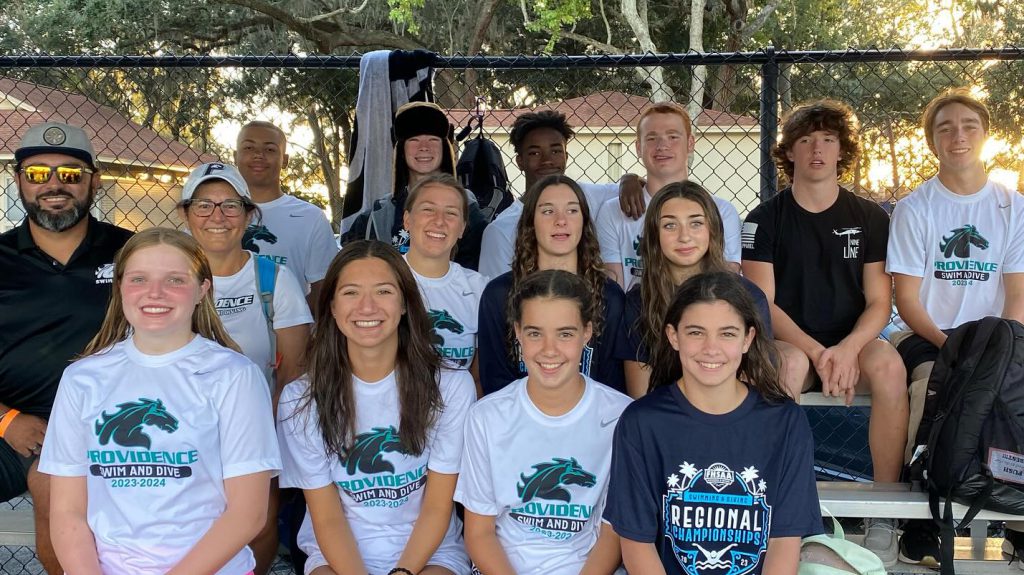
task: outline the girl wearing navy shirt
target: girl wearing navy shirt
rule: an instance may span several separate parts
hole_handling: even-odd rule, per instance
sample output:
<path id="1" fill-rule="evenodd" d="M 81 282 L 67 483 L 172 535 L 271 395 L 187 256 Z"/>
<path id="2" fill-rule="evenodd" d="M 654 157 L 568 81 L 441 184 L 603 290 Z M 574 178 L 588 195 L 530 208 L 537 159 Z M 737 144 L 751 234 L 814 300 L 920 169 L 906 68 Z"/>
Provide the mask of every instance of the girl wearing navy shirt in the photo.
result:
<path id="1" fill-rule="evenodd" d="M 509 295 L 515 293 L 528 274 L 540 270 L 559 269 L 576 274 L 585 281 L 596 310 L 591 339 L 584 348 L 580 366 L 580 373 L 623 392 L 625 385 L 621 356 L 625 344 L 622 323 L 624 295 L 616 282 L 606 275 L 601 259 L 597 236 L 584 193 L 575 181 L 563 175 L 552 175 L 539 180 L 524 196 L 523 213 L 519 221 L 512 270 L 492 280 L 485 289 L 480 303 L 479 332 L 478 336 L 481 385 L 485 394 L 493 392 L 526 375 L 526 369 L 517 347 L 512 325 L 506 319 L 515 316 Z"/>
<path id="2" fill-rule="evenodd" d="M 787 395 L 770 360 L 771 345 L 749 294 L 733 272 L 717 272 L 697 275 L 684 283 L 673 298 L 662 324 L 665 336 L 655 347 L 652 362 L 652 391 L 625 409 L 616 428 L 608 501 L 604 516 L 620 536 L 626 570 L 647 575 L 694 573 L 711 569 L 743 575 L 796 573 L 801 538 L 822 531 L 813 467 L 813 439 L 805 415 Z"/>
<path id="3" fill-rule="evenodd" d="M 635 399 L 649 391 L 649 352 L 663 336 L 661 324 L 676 289 L 687 279 L 704 272 L 729 270 L 724 253 L 724 228 L 720 213 L 711 194 L 697 183 L 686 181 L 666 185 L 654 195 L 645 214 L 639 252 L 644 263 L 644 274 L 626 295 L 624 323 L 629 338 L 623 358 L 628 392 Z M 771 339 L 770 312 L 766 296 L 756 285 L 740 277 L 743 286 L 753 298 L 768 335 Z"/>

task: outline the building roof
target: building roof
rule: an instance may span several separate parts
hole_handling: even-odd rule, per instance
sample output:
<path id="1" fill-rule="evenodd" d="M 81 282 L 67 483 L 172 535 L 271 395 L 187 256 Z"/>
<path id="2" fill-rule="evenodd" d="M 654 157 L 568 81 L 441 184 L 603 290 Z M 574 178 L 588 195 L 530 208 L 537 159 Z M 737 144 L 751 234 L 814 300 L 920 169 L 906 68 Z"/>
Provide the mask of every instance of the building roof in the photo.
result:
<path id="1" fill-rule="evenodd" d="M 503 128 L 510 129 L 519 114 L 546 109 L 552 109 L 565 115 L 574 128 L 586 128 L 593 130 L 611 128 L 617 131 L 625 128 L 633 129 L 641 113 L 652 104 L 651 98 L 614 91 L 601 91 L 589 95 L 538 106 L 533 108 L 497 109 L 486 110 L 483 127 L 491 129 Z M 759 125 L 755 118 L 716 110 L 704 109 L 698 118 L 698 127 L 705 128 L 712 127 L 722 129 L 738 128 L 756 129 Z M 464 126 L 473 114 L 473 110 L 463 109 L 453 109 L 448 112 L 452 122 L 458 126 Z"/>
<path id="2" fill-rule="evenodd" d="M 0 157 L 12 156 L 23 135 L 31 126 L 47 121 L 56 121 L 81 127 L 91 139 L 99 161 L 106 164 L 117 164 L 181 170 L 187 170 L 200 163 L 217 160 L 215 155 L 202 153 L 176 140 L 165 137 L 133 121 L 114 109 L 91 100 L 84 95 L 30 82 L 0 78 Z"/>

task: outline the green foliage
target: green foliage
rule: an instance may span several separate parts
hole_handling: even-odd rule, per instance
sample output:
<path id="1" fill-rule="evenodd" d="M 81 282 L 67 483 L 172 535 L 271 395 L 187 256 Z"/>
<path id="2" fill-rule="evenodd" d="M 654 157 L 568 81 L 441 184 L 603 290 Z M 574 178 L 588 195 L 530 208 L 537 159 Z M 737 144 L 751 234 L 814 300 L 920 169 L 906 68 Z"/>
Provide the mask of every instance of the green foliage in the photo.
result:
<path id="1" fill-rule="evenodd" d="M 414 14 L 416 9 L 424 8 L 425 0 L 388 0 L 388 4 L 390 8 L 389 17 L 392 21 L 408 30 L 411 34 L 416 34 L 421 31 Z"/>

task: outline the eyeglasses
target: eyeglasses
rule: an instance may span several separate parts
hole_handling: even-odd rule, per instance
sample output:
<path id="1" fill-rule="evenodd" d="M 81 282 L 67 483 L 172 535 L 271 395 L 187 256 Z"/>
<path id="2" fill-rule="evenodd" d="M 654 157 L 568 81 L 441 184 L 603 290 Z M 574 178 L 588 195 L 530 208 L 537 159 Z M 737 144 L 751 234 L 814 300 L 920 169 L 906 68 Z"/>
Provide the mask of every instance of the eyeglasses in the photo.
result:
<path id="1" fill-rule="evenodd" d="M 96 170 L 75 166 L 63 166 L 53 167 L 46 165 L 30 165 L 22 167 L 21 171 L 29 182 L 35 184 L 44 184 L 48 182 L 55 170 L 58 180 L 63 184 L 77 184 L 81 182 L 83 178 L 83 173 L 88 174 L 93 174 Z"/>
<path id="2" fill-rule="evenodd" d="M 247 211 L 247 204 L 242 200 L 230 199 L 219 202 L 203 199 L 196 199 L 194 200 L 187 200 L 183 203 L 185 208 L 200 217 L 206 217 L 212 215 L 215 208 L 220 207 L 222 214 L 227 217 L 234 217 L 242 215 Z"/>

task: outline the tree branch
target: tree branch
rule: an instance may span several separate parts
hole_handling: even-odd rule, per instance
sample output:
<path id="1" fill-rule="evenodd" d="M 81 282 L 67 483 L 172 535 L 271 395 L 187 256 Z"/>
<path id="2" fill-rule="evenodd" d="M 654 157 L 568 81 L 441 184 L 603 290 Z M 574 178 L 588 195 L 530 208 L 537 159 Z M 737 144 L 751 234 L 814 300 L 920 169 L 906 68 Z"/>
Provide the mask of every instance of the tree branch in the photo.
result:
<path id="1" fill-rule="evenodd" d="M 313 23 L 318 21 L 330 19 L 340 14 L 345 13 L 353 15 L 358 14 L 366 8 L 370 0 L 363 0 L 362 4 L 354 8 L 341 7 L 330 12 L 307 18 L 301 17 L 296 17 L 297 21 L 308 23 Z"/>
<path id="2" fill-rule="evenodd" d="M 574 32 L 564 31 L 559 33 L 560 37 L 591 45 L 605 53 L 612 54 L 624 53 L 624 50 L 609 43 L 603 42 Z"/>
<path id="3" fill-rule="evenodd" d="M 401 49 L 417 49 L 426 47 L 410 37 L 398 35 L 390 32 L 351 27 L 334 21 L 322 20 L 308 22 L 271 3 L 261 0 L 220 0 L 225 3 L 249 9 L 267 16 L 280 23 L 315 44 L 318 50 L 327 53 L 340 46 L 385 46 Z"/>
<path id="4" fill-rule="evenodd" d="M 476 21 L 466 53 L 468 57 L 480 53 L 487 31 L 492 21 L 500 0 L 484 0 L 480 13 Z"/>
<path id="5" fill-rule="evenodd" d="M 609 21 L 607 17 L 605 9 L 604 0 L 599 0 L 599 4 L 600 12 L 606 31 L 606 43 L 610 45 L 612 41 L 612 33 Z"/>
<path id="6" fill-rule="evenodd" d="M 757 15 L 744 25 L 740 32 L 741 44 L 745 44 L 759 30 L 763 27 L 767 20 L 778 7 L 782 0 L 770 0 L 759 12 Z"/>

